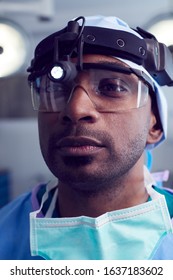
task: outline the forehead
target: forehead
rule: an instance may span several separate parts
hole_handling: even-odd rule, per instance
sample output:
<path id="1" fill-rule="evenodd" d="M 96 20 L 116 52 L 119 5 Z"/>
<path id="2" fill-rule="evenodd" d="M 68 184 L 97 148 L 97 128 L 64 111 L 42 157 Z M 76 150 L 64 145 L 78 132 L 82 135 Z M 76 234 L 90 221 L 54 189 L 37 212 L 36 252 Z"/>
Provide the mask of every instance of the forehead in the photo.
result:
<path id="1" fill-rule="evenodd" d="M 128 65 L 121 61 L 117 58 L 110 56 L 103 55 L 91 54 L 85 54 L 83 57 L 83 62 L 86 63 L 113 63 L 121 66 L 128 67 Z"/>
<path id="2" fill-rule="evenodd" d="M 114 66 L 119 66 L 129 68 L 129 66 L 125 63 L 117 58 L 111 56 L 92 54 L 84 54 L 83 57 L 83 63 L 95 63 L 100 64 L 98 63 L 105 64 L 114 64 Z M 135 82 L 135 84 L 138 80 L 138 78 L 135 74 L 131 73 L 129 77 L 131 77 L 131 82 Z M 102 72 L 112 72 L 107 70 L 106 70 L 102 70 Z M 76 59 L 77 58 L 73 58 L 74 62 Z"/>

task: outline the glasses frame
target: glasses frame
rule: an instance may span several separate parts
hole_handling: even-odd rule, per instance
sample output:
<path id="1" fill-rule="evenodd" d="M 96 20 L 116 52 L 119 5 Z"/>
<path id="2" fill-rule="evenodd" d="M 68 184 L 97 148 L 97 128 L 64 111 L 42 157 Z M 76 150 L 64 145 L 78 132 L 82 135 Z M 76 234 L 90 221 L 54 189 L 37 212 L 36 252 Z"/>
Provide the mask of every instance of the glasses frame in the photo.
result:
<path id="1" fill-rule="evenodd" d="M 119 64 L 121 63 L 107 62 L 102 62 L 98 63 L 83 63 L 82 68 L 82 70 L 97 69 L 102 70 L 106 70 L 118 72 L 128 74 L 133 74 L 138 77 L 139 81 L 140 79 L 144 84 L 148 86 L 149 90 L 148 92 L 151 92 L 151 89 L 154 90 L 154 84 L 151 78 L 143 71 L 129 67 L 121 65 Z M 51 74 L 52 67 L 54 67 L 54 65 L 50 64 L 41 71 L 37 72 L 37 73 L 34 77 L 33 81 L 30 81 L 31 93 L 32 102 L 34 110 L 40 111 L 39 110 L 39 109 L 34 106 L 35 102 L 34 99 L 34 89 L 33 85 L 37 78 L 47 74 L 49 78 L 55 82 L 57 81 L 58 83 L 58 80 L 53 77 L 52 78 L 50 72 Z M 65 68 L 63 78 L 67 74 L 69 78 L 70 74 L 71 73 L 66 73 L 66 69 Z M 78 72 L 77 70 L 78 66 L 74 64 L 76 68 L 76 75 L 75 73 L 76 76 Z M 74 78 L 74 74 L 73 72 L 71 76 Z M 52 110 L 52 112 L 56 112 L 54 111 Z M 63 66 L 63 64 L 60 65 Z"/>

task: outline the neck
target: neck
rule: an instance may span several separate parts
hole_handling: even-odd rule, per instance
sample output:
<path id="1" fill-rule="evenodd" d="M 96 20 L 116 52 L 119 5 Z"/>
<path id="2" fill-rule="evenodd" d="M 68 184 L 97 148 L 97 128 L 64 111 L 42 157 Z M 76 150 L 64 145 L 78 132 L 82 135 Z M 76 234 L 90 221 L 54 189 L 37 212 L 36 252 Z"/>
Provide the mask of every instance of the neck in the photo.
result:
<path id="1" fill-rule="evenodd" d="M 140 172 L 135 172 L 135 177 L 132 171 L 127 174 L 122 178 L 117 180 L 108 187 L 107 185 L 104 190 L 93 193 L 79 190 L 71 185 L 63 184 L 65 183 L 60 182 L 58 186 L 58 205 L 61 217 L 73 217 L 82 216 L 97 217 L 107 212 L 113 211 L 130 207 L 146 202 L 148 198 L 148 194 L 145 187 L 144 182 L 143 165 Z"/>

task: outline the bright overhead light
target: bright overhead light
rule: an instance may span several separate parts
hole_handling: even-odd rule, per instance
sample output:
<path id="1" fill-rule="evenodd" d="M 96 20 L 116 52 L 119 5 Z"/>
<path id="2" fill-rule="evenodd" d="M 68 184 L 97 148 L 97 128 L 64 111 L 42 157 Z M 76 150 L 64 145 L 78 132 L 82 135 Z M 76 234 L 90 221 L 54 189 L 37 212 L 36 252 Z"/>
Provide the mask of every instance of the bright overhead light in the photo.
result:
<path id="1" fill-rule="evenodd" d="M 3 77 L 11 75 L 15 73 L 20 70 L 25 63 L 26 59 L 28 55 L 28 41 L 27 37 L 22 28 L 21 28 L 16 24 L 12 22 L 5 19 L 0 19 L 0 77 Z"/>
<path id="2" fill-rule="evenodd" d="M 149 30 L 151 33 L 155 35 L 158 41 L 164 43 L 168 46 L 169 46 L 173 45 L 173 32 L 172 34 L 173 28 L 173 19 L 166 19 L 168 20 L 163 20 L 153 25 Z"/>
<path id="3" fill-rule="evenodd" d="M 159 42 L 163 43 L 169 47 L 173 46 L 173 16 L 170 12 L 169 14 L 165 14 L 157 16 L 156 18 L 151 21 L 147 28 L 149 32 L 153 34 L 157 39 Z"/>

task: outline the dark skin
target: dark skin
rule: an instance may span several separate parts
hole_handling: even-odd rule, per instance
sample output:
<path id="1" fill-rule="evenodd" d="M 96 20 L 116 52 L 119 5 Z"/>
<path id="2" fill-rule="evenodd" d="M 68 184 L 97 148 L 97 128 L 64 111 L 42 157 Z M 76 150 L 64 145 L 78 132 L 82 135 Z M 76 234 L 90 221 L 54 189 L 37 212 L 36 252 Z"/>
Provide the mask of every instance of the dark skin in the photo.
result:
<path id="1" fill-rule="evenodd" d="M 162 137 L 162 131 L 157 125 L 157 119 L 151 108 L 151 99 L 149 98 L 146 105 L 138 109 L 133 109 L 127 112 L 121 113 L 101 113 L 96 110 L 93 104 L 85 92 L 81 87 L 77 87 L 74 92 L 69 102 L 63 111 L 59 113 L 39 113 L 38 119 L 41 150 L 46 163 L 54 175 L 59 179 L 58 188 L 58 199 L 57 204 L 61 217 L 74 217 L 83 215 L 93 217 L 97 217 L 107 212 L 134 206 L 146 202 L 148 198 L 144 183 L 143 164 L 144 166 L 144 151 L 146 144 L 156 143 Z M 116 58 L 98 55 L 87 55 L 83 57 L 85 62 L 98 62 L 103 61 L 114 62 Z"/>

